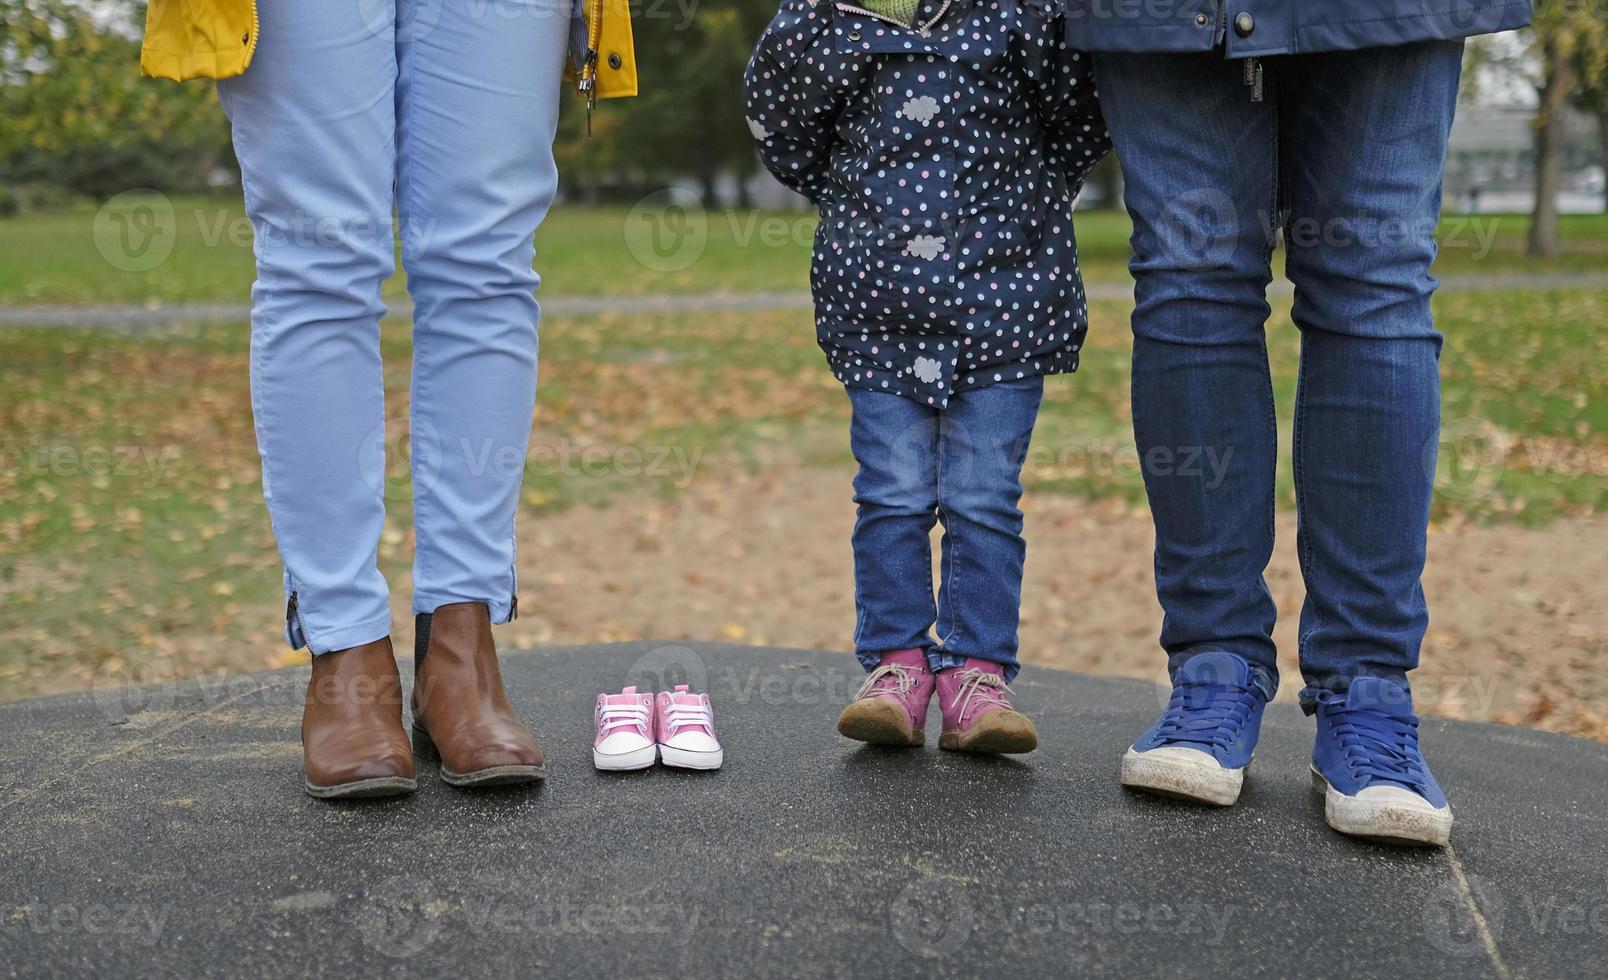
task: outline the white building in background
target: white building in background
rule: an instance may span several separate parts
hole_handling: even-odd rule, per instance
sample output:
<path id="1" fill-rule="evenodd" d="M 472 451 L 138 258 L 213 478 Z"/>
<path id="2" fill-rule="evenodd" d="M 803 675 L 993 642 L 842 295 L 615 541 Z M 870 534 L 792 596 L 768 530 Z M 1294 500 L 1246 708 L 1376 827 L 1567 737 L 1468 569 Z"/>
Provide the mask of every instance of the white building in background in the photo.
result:
<path id="1" fill-rule="evenodd" d="M 1462 211 L 1527 212 L 1533 207 L 1534 179 L 1534 107 L 1521 105 L 1489 105 L 1474 103 L 1460 106 L 1450 139 L 1445 185 L 1447 207 Z M 1595 213 L 1604 210 L 1604 177 L 1596 120 L 1582 113 L 1570 112 L 1565 121 L 1565 174 L 1559 200 L 1560 209 L 1567 213 Z"/>

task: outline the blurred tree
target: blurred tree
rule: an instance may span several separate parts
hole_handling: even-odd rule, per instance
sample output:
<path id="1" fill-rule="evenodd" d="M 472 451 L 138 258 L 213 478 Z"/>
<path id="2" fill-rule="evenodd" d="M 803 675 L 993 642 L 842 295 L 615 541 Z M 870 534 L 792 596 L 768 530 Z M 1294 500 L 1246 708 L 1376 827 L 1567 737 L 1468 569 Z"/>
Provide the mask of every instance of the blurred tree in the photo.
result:
<path id="1" fill-rule="evenodd" d="M 1592 116 L 1596 121 L 1598 129 L 1600 164 L 1608 177 L 1608 55 L 1600 49 L 1596 51 L 1584 50 L 1577 53 L 1576 74 L 1580 80 L 1573 102 L 1578 109 Z M 1603 213 L 1608 213 L 1608 190 L 1604 191 Z"/>
<path id="2" fill-rule="evenodd" d="M 1533 257 L 1556 256 L 1559 247 L 1557 198 L 1563 176 L 1563 111 L 1590 87 L 1590 80 L 1599 78 L 1608 59 L 1608 23 L 1592 2 L 1565 1 L 1538 5 L 1531 29 L 1532 49 L 1542 68 L 1537 86 L 1540 102 L 1535 123 L 1536 193 L 1526 251 Z"/>
<path id="3" fill-rule="evenodd" d="M 742 73 L 759 33 L 777 10 L 779 0 L 643 0 L 632 8 L 641 93 L 635 100 L 601 103 L 593 119 L 593 139 L 585 139 L 583 107 L 575 100 L 567 107 L 558 150 L 567 185 L 583 199 L 597 199 L 610 190 L 637 195 L 681 178 L 693 178 L 707 203 L 713 204 L 718 179 L 725 174 L 737 178 L 739 203 L 746 195 L 745 179 L 759 168 L 743 114 L 741 88 Z"/>
<path id="4" fill-rule="evenodd" d="M 70 0 L 0 0 L 0 175 L 0 185 L 56 185 L 84 195 L 107 196 L 136 186 L 179 191 L 204 187 L 219 166 L 229 161 L 226 124 L 210 85 L 177 85 L 140 79 L 136 23 L 143 23 L 144 4 L 116 13 Z"/>
<path id="5" fill-rule="evenodd" d="M 1087 179 L 1086 184 L 1097 189 L 1099 200 L 1092 204 L 1093 208 L 1103 210 L 1120 210 L 1124 209 L 1123 190 L 1123 179 L 1120 166 L 1114 153 L 1109 153 L 1095 167 Z"/>

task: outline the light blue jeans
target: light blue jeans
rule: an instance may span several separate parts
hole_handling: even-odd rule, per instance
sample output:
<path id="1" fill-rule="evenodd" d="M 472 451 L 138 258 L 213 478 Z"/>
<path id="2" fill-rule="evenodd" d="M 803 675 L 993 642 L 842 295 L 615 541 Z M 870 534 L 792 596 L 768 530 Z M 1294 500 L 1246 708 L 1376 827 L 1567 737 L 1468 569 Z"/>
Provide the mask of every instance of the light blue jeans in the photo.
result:
<path id="1" fill-rule="evenodd" d="M 257 252 L 251 336 L 251 394 L 267 505 L 285 569 L 288 641 L 321 654 L 371 642 L 390 634 L 388 586 L 376 563 L 387 498 L 406 499 L 386 478 L 387 411 L 380 349 L 381 283 L 394 273 L 393 207 L 415 313 L 411 404 L 407 416 L 416 532 L 413 609 L 418 613 L 463 600 L 486 602 L 496 623 L 517 611 L 514 522 L 534 406 L 538 344 L 533 235 L 554 197 L 558 178 L 552 152 L 571 11 L 569 0 L 278 0 L 260 5 L 260 43 L 249 71 L 218 86 L 231 125 Z"/>

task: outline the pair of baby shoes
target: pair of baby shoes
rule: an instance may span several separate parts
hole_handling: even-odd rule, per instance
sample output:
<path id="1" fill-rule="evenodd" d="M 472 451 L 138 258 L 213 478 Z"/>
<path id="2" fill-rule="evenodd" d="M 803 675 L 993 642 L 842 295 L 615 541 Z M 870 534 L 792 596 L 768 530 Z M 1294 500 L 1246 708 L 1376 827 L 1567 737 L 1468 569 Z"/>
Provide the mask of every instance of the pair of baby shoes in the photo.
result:
<path id="1" fill-rule="evenodd" d="M 661 759 L 666 766 L 704 770 L 720 769 L 724 752 L 716 736 L 711 703 L 707 694 L 695 694 L 684 684 L 667 693 L 638 692 L 635 686 L 624 687 L 619 694 L 599 694 L 596 705 L 593 755 L 595 768 L 609 772 L 645 769 Z"/>

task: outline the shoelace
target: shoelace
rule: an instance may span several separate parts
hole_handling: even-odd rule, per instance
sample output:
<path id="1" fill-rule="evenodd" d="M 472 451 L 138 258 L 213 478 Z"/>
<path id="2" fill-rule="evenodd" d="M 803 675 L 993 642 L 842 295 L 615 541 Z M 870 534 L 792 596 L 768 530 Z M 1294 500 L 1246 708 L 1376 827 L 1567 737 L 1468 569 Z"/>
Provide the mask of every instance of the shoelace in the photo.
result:
<path id="1" fill-rule="evenodd" d="M 950 706 L 959 706 L 959 715 L 964 718 L 972 708 L 974 698 L 978 708 L 993 706 L 1010 709 L 1010 689 L 999 675 L 972 668 L 960 674 L 960 684 Z"/>
<path id="2" fill-rule="evenodd" d="M 604 704 L 601 714 L 601 731 L 605 737 L 620 728 L 632 728 L 643 734 L 647 732 L 649 712 L 648 708 L 638 703 L 632 704 Z"/>
<path id="3" fill-rule="evenodd" d="M 1327 709 L 1334 720 L 1334 731 L 1349 766 L 1368 782 L 1378 780 L 1405 785 L 1422 794 L 1426 790 L 1427 780 L 1418 740 L 1418 720 L 1416 716 L 1396 717 L 1372 708 L 1348 707 L 1342 704 L 1330 704 Z"/>
<path id="4" fill-rule="evenodd" d="M 672 735 L 684 728 L 702 727 L 707 733 L 713 734 L 713 722 L 711 709 L 701 704 L 684 704 L 672 701 L 666 711 L 665 720 L 669 727 Z"/>
<path id="5" fill-rule="evenodd" d="M 1232 685 L 1183 683 L 1175 687 L 1157 731 L 1158 738 L 1166 742 L 1196 744 L 1216 749 L 1225 748 L 1237 737 L 1255 702 L 1255 694 L 1252 690 Z"/>
<path id="6" fill-rule="evenodd" d="M 874 693 L 878 684 L 887 679 L 892 678 L 895 686 L 893 693 L 901 696 L 909 694 L 916 684 L 916 678 L 911 669 L 899 664 L 888 664 L 876 667 L 855 695 L 856 700 Z"/>

